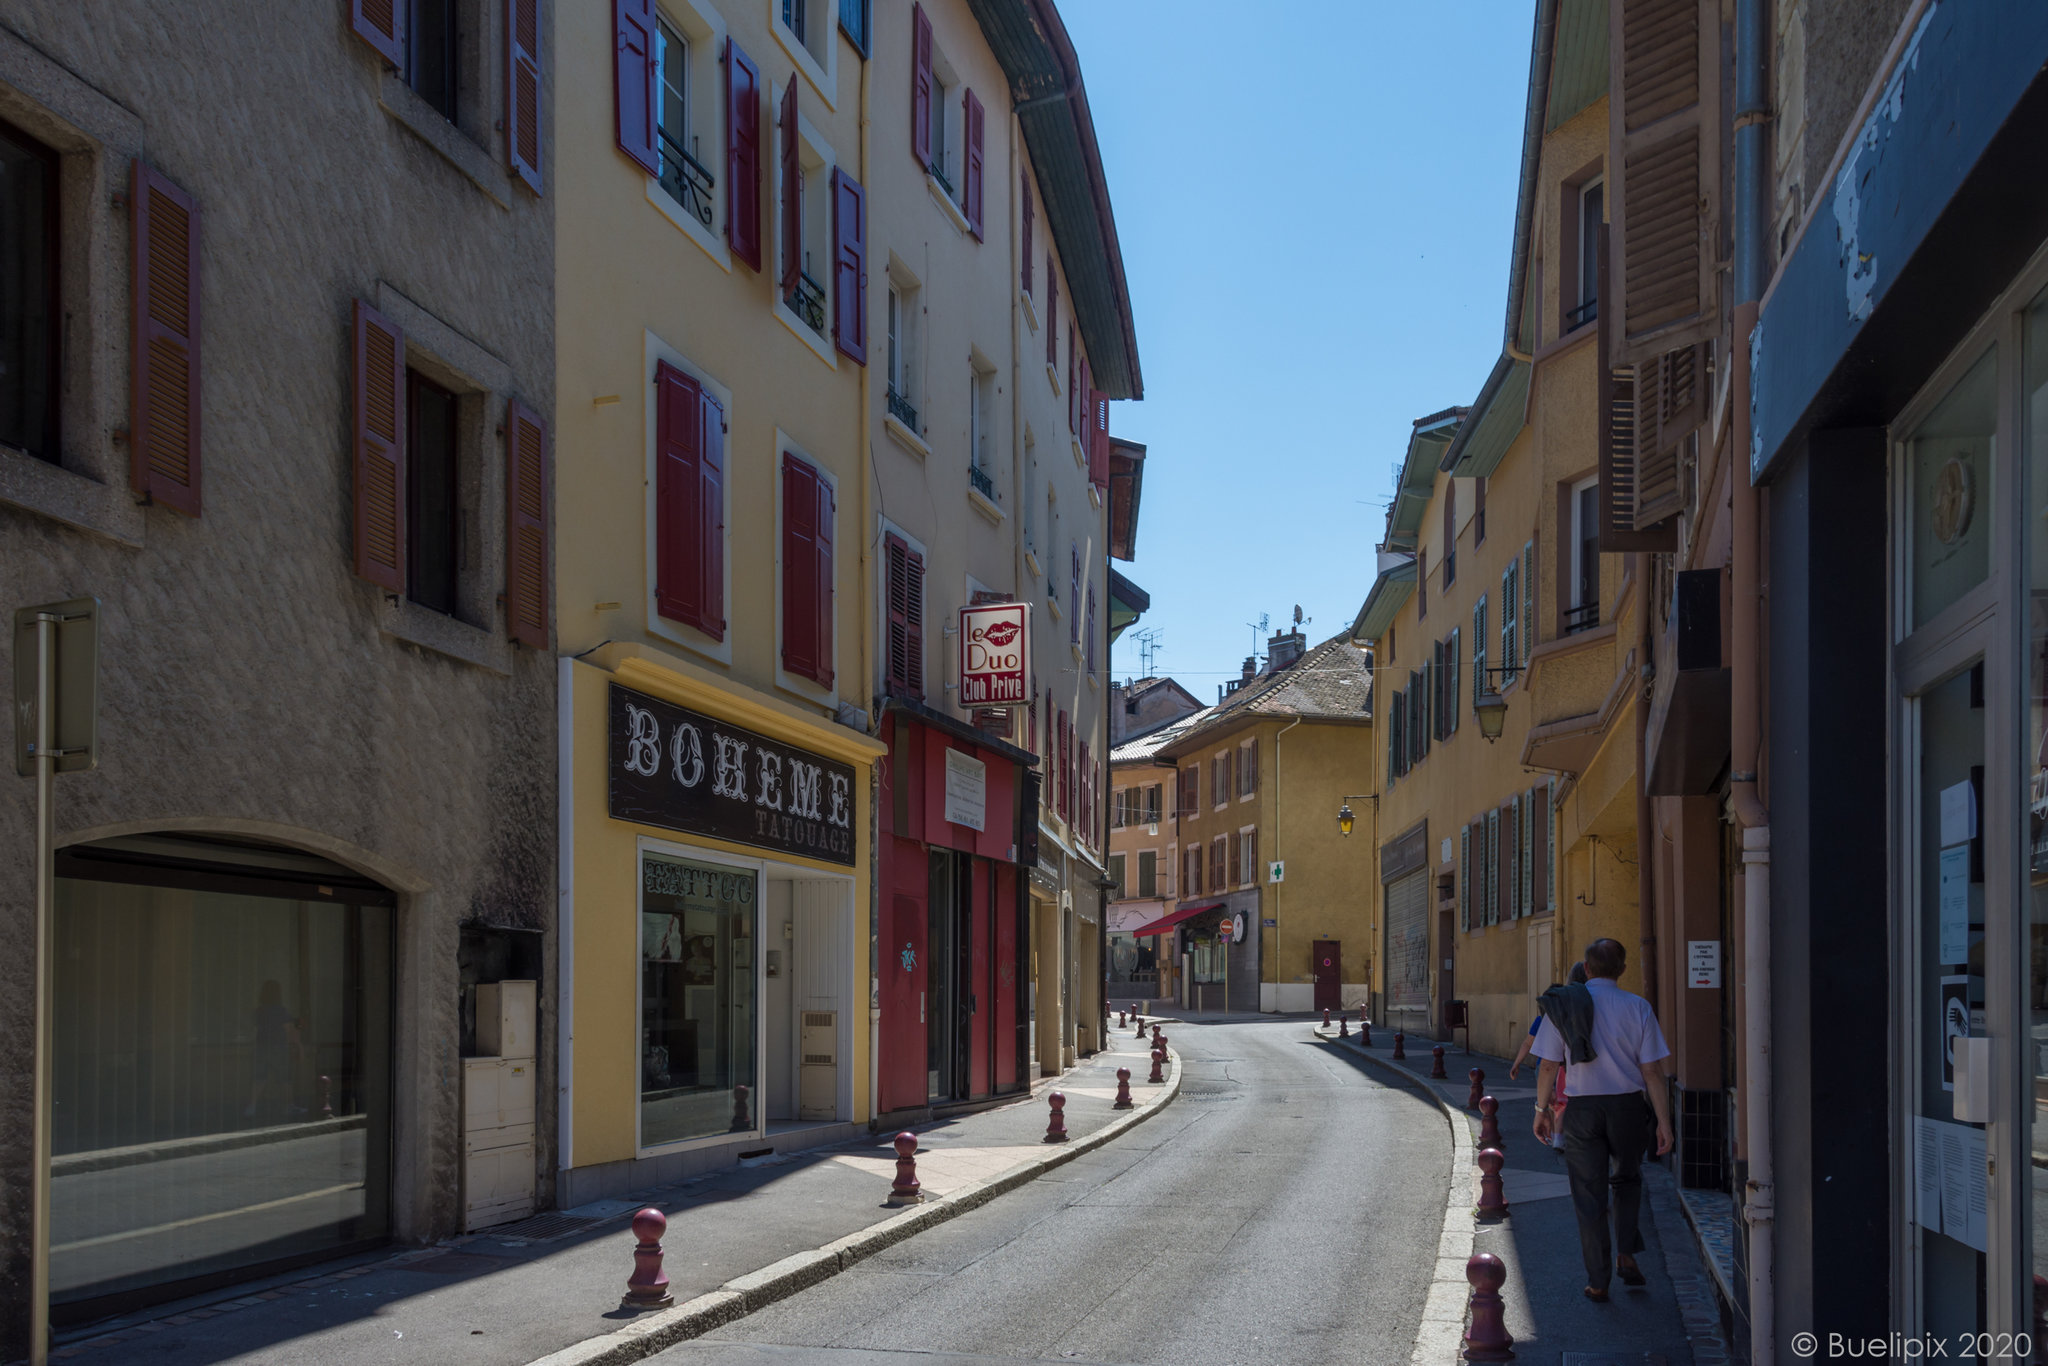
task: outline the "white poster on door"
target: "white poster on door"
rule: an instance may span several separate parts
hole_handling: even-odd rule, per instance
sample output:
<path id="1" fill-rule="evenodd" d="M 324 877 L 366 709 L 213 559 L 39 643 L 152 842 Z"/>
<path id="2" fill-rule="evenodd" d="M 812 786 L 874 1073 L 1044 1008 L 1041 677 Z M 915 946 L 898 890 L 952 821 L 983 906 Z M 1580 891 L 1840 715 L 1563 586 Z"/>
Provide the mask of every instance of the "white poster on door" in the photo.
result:
<path id="1" fill-rule="evenodd" d="M 945 819 L 978 831 L 985 829 L 986 811 L 986 764 L 958 750 L 947 749 L 946 753 L 945 790 Z"/>

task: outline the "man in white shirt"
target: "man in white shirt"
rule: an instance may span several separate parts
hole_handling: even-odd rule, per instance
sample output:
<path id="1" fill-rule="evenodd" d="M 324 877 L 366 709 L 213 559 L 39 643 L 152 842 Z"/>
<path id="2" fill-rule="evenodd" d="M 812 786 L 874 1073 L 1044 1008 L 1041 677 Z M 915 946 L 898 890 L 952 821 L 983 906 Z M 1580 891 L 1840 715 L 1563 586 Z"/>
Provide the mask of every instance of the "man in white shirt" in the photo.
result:
<path id="1" fill-rule="evenodd" d="M 1550 1102 L 1560 1063 L 1567 1062 L 1563 1127 L 1565 1158 L 1588 1278 L 1584 1294 L 1594 1302 L 1606 1302 L 1611 1275 L 1616 1269 L 1627 1286 L 1645 1283 L 1634 1256 L 1645 1247 L 1640 1233 L 1641 1165 L 1654 1112 L 1657 1155 L 1669 1153 L 1672 1140 L 1662 1062 L 1670 1052 L 1649 1002 L 1616 984 L 1627 962 L 1623 945 L 1605 937 L 1588 946 L 1583 960 L 1592 1007 L 1589 1059 L 1579 1056 L 1587 1041 L 1572 1050 L 1548 1009 L 1531 1051 L 1540 1059 L 1534 1133 L 1548 1143 L 1557 1118 Z M 1614 1190 L 1615 1240 L 1609 1241 L 1608 1186 Z"/>

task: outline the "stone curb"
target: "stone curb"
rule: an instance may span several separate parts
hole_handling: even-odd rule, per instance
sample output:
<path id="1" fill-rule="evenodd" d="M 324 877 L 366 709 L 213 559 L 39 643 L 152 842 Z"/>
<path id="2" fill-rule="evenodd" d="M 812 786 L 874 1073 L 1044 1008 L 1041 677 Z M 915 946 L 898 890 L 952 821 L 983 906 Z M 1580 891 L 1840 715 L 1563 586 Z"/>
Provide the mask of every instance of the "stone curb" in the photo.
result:
<path id="1" fill-rule="evenodd" d="M 696 1338 L 819 1283 L 916 1234 L 979 1207 L 1103 1145 L 1152 1116 L 1175 1098 L 1182 1082 L 1182 1057 L 1169 1046 L 1170 1074 L 1156 1094 L 1094 1132 L 1022 1162 L 1005 1171 L 926 1202 L 812 1251 L 795 1254 L 679 1305 L 637 1318 L 618 1330 L 599 1335 L 530 1362 L 528 1366 L 622 1366 L 645 1359 L 677 1343 Z"/>
<path id="2" fill-rule="evenodd" d="M 1311 1033 L 1322 1043 L 1347 1046 L 1348 1051 L 1405 1081 L 1415 1083 L 1438 1107 L 1450 1127 L 1453 1144 L 1451 1177 L 1435 1265 L 1409 1366 L 1440 1366 L 1460 1360 L 1469 1307 L 1470 1285 L 1466 1278 L 1466 1264 L 1473 1251 L 1476 1228 L 1477 1181 L 1476 1152 L 1469 1121 L 1463 1111 L 1454 1109 L 1427 1079 L 1370 1052 L 1354 1040 L 1323 1034 L 1318 1028 Z"/>

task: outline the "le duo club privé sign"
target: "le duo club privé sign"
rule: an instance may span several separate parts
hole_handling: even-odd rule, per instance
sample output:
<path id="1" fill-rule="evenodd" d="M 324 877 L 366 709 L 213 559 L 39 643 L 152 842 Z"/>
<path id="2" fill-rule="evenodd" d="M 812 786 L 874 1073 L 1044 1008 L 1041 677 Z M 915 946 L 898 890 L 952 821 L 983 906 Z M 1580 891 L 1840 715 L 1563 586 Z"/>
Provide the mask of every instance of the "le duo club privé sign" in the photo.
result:
<path id="1" fill-rule="evenodd" d="M 611 817 L 851 866 L 855 863 L 853 832 L 854 769 L 849 765 L 613 683 L 609 689 L 608 790 Z"/>

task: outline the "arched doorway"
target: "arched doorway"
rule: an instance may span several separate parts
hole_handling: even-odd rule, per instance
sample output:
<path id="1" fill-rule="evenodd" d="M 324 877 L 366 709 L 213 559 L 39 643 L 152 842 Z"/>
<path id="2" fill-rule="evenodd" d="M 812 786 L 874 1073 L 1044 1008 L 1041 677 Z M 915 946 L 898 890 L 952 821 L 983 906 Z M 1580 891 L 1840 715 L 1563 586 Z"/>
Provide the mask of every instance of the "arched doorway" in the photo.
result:
<path id="1" fill-rule="evenodd" d="M 160 833 L 123 836 L 61 849 L 56 862 L 51 1261 L 53 1319 L 73 1321 L 334 1255 L 390 1236 L 394 892 L 340 864 L 287 846 L 248 839 Z"/>

